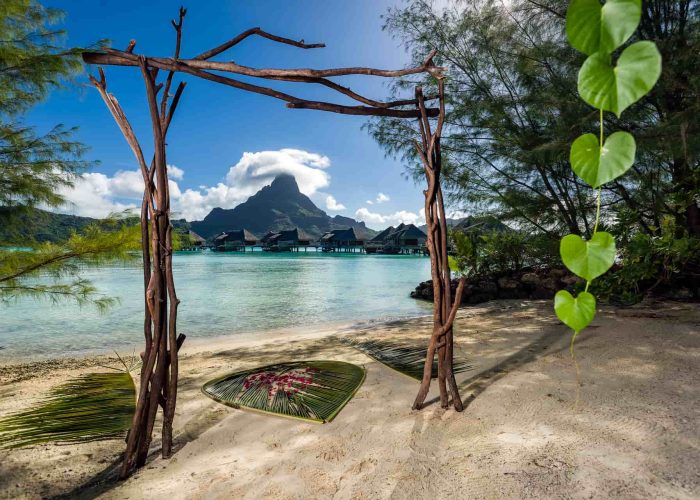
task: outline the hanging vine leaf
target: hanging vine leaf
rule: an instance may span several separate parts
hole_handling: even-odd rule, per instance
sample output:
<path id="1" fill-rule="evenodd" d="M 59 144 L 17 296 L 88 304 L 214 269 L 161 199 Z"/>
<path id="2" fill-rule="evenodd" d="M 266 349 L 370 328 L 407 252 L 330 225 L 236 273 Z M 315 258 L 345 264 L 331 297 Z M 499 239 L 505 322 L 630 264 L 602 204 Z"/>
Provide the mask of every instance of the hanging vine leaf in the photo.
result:
<path id="1" fill-rule="evenodd" d="M 122 438 L 131 425 L 135 406 L 136 391 L 131 375 L 125 373 L 98 373 L 90 374 L 69 381 L 52 390 L 44 401 L 35 407 L 5 417 L 0 420 L 0 447 L 14 448 L 49 442 L 70 443 Z"/>
<path id="2" fill-rule="evenodd" d="M 639 100 L 653 88 L 661 74 L 661 55 L 653 42 L 645 41 L 634 43 L 622 51 L 616 66 L 612 66 L 612 52 L 628 40 L 639 24 L 641 13 L 641 0 L 607 0 L 603 6 L 599 0 L 572 0 L 567 11 L 566 23 L 567 35 L 572 46 L 589 55 L 578 73 L 578 91 L 584 101 L 599 110 L 600 137 L 587 133 L 575 140 L 570 151 L 570 161 L 573 171 L 592 187 L 597 189 L 597 212 L 592 236 L 588 242 L 575 235 L 568 235 L 561 240 L 560 255 L 568 269 L 586 280 L 586 289 L 575 298 L 565 289 L 556 293 L 554 306 L 557 317 L 575 331 L 571 341 L 571 356 L 576 337 L 595 317 L 596 299 L 588 290 L 592 280 L 606 272 L 614 263 L 616 250 L 613 236 L 605 232 L 598 232 L 602 194 L 601 186 L 623 175 L 633 164 L 636 151 L 634 136 L 626 132 L 615 132 L 606 141 L 604 137 L 604 111 L 610 111 L 619 116 L 628 107 Z"/>
<path id="3" fill-rule="evenodd" d="M 596 310 L 596 301 L 594 296 L 588 292 L 581 292 L 575 299 L 567 290 L 560 290 L 555 296 L 555 312 L 558 318 L 565 324 L 577 333 L 584 329 L 594 319 Z"/>
<path id="4" fill-rule="evenodd" d="M 560 249 L 560 253 L 563 261 L 567 268 L 575 274 L 587 281 L 591 281 L 597 277 L 607 272 L 614 263 L 616 252 L 615 242 L 613 236 L 606 232 L 596 232 L 589 241 L 585 241 L 579 235 L 568 235 L 561 240 Z"/>
<path id="5" fill-rule="evenodd" d="M 641 17 L 641 0 L 609 0 L 602 6 L 598 0 L 572 0 L 567 12 L 566 27 L 567 36 L 571 45 L 578 50 L 588 55 L 600 52 L 610 53 L 627 41 L 637 28 Z"/>
<path id="6" fill-rule="evenodd" d="M 615 113 L 618 117 L 628 107 L 640 99 L 652 89 L 661 74 L 661 55 L 653 42 L 641 41 L 626 48 L 621 54 L 615 67 L 611 66 L 611 58 L 609 54 L 602 52 L 598 52 L 590 56 L 584 63 L 578 75 L 578 90 L 584 101 L 596 108 Z"/>
<path id="7" fill-rule="evenodd" d="M 575 173 L 592 187 L 596 188 L 621 176 L 633 165 L 636 152 L 636 144 L 633 136 L 626 132 L 618 131 L 609 136 L 605 142 L 603 148 L 600 147 L 598 138 L 593 134 L 585 134 L 576 139 L 572 145 L 570 152 L 570 163 Z"/>
<path id="8" fill-rule="evenodd" d="M 323 423 L 330 422 L 354 395 L 364 381 L 365 372 L 362 367 L 348 363 L 336 361 L 302 361 L 276 364 L 233 373 L 206 383 L 201 390 L 209 397 L 228 406 L 282 416 Z"/>

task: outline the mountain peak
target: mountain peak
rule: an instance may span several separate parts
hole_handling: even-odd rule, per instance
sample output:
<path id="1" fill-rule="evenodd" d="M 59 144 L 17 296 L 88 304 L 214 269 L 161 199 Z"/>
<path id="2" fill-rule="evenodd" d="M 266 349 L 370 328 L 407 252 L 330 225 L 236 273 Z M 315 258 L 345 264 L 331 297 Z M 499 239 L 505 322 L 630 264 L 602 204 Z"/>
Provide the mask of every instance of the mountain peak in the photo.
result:
<path id="1" fill-rule="evenodd" d="M 320 237 L 324 232 L 334 229 L 353 227 L 361 236 L 371 236 L 375 233 L 363 224 L 347 217 L 337 216 L 331 217 L 315 205 L 309 197 L 299 191 L 298 185 L 293 175 L 284 173 L 276 176 L 270 185 L 264 187 L 245 202 L 232 209 L 215 208 L 201 221 L 195 221 L 191 223 L 192 230 L 206 238 L 222 232 L 237 229 L 246 229 L 260 236 L 271 230 L 280 230 L 298 228 L 315 238 Z"/>
<path id="2" fill-rule="evenodd" d="M 286 173 L 282 173 L 277 175 L 272 182 L 270 186 L 273 190 L 277 191 L 281 191 L 293 193 L 298 193 L 299 189 L 298 185 L 294 176 Z"/>

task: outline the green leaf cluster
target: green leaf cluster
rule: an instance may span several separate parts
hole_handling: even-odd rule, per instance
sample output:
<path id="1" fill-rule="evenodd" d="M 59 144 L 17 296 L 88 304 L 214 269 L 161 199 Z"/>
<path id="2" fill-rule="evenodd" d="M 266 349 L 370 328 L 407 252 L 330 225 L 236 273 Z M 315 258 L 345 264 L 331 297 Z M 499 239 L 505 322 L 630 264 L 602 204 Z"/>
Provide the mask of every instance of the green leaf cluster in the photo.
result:
<path id="1" fill-rule="evenodd" d="M 584 101 L 599 110 L 599 137 L 591 133 L 584 134 L 574 141 L 570 150 L 571 169 L 592 188 L 597 190 L 597 205 L 595 226 L 591 238 L 587 241 L 575 234 L 566 235 L 561 241 L 560 250 L 562 260 L 568 269 L 587 282 L 585 290 L 574 297 L 564 289 L 556 294 L 554 308 L 558 318 L 573 330 L 572 347 L 575 337 L 595 318 L 596 298 L 588 290 L 592 281 L 607 272 L 614 264 L 616 257 L 616 243 L 611 233 L 599 231 L 602 186 L 617 179 L 631 168 L 635 160 L 636 144 L 633 136 L 627 131 L 617 131 L 604 140 L 604 111 L 612 112 L 619 118 L 622 112 L 647 94 L 654 87 L 661 73 L 661 56 L 653 41 L 639 41 L 624 48 L 613 66 L 614 52 L 627 42 L 640 24 L 642 9 L 641 0 L 609 0 L 603 5 L 597 0 L 571 0 L 566 17 L 566 32 L 571 45 L 588 56 L 578 73 L 578 91 Z"/>
<path id="2" fill-rule="evenodd" d="M 64 444 L 109 439 L 122 438 L 130 427 L 135 409 L 136 389 L 131 375 L 125 371 L 118 373 L 98 373 L 88 374 L 69 381 L 51 390 L 45 399 L 34 407 L 0 418 L 0 447 L 9 448 L 16 448 L 51 442 Z"/>
<path id="3" fill-rule="evenodd" d="M 105 309 L 114 303 L 114 299 L 100 295 L 95 287 L 88 281 L 80 277 L 80 270 L 86 266 L 102 265 L 108 262 L 128 260 L 133 258 L 140 244 L 140 227 L 128 221 L 116 219 L 91 225 L 79 233 L 75 231 L 66 241 L 57 243 L 45 242 L 29 248 L 16 249 L 10 247 L 0 248 L 0 301 L 9 302 L 22 297 L 29 297 L 37 299 L 48 299 L 54 303 L 67 299 L 74 300 L 81 304 L 92 304 L 101 309 Z"/>

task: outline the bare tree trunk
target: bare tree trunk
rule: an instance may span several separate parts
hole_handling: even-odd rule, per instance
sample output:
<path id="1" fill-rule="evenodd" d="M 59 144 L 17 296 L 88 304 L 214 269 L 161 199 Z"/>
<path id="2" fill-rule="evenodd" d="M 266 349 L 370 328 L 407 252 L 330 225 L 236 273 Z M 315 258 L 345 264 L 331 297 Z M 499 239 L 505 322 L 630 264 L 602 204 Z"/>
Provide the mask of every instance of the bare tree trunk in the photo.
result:
<path id="1" fill-rule="evenodd" d="M 141 210 L 141 226 L 145 308 L 144 328 L 145 348 L 141 354 L 142 362 L 138 399 L 127 441 L 127 446 L 120 473 L 121 478 L 127 477 L 133 468 L 144 465 L 148 456 L 159 406 L 163 408 L 162 454 L 165 459 L 172 454 L 172 425 L 175 412 L 178 376 L 178 350 L 184 340 L 184 334 L 178 337 L 176 328 L 178 299 L 175 290 L 172 268 L 172 227 L 170 221 L 170 201 L 166 157 L 166 134 L 184 87 L 181 83 L 172 97 L 169 93 L 173 76 L 172 71 L 167 78 L 159 107 L 157 97 L 164 84 L 156 84 L 158 70 L 150 68 L 146 58 L 139 56 L 139 64 L 146 89 L 153 131 L 154 155 L 150 166 L 146 165 L 141 147 L 118 101 L 107 91 L 104 73 L 100 68 L 100 81 L 91 78 L 125 137 L 136 157 L 144 180 L 144 195 Z M 181 9 L 178 23 L 173 22 L 177 35 L 175 59 L 179 57 L 182 22 L 186 11 Z M 132 42 L 129 47 L 129 54 L 136 43 Z"/>
<path id="2" fill-rule="evenodd" d="M 431 260 L 431 271 L 434 295 L 433 319 L 433 332 L 429 340 L 421 385 L 413 405 L 413 409 L 421 409 L 429 391 L 432 375 L 432 369 L 436 353 L 438 364 L 438 383 L 441 406 L 446 409 L 449 405 L 449 395 L 456 411 L 463 411 L 463 406 L 453 372 L 453 322 L 460 303 L 464 285 L 464 279 L 460 280 L 453 303 L 451 295 L 451 279 L 448 261 L 448 235 L 442 190 L 440 184 L 441 166 L 440 139 L 445 117 L 444 88 L 444 79 L 439 78 L 439 94 L 440 106 L 437 125 L 433 133 L 425 109 L 425 102 L 421 87 L 416 88 L 416 96 L 417 106 L 421 113 L 419 124 L 422 142 L 416 142 L 416 148 L 424 167 L 428 188 L 425 192 L 425 214 L 427 226 L 427 246 Z"/>

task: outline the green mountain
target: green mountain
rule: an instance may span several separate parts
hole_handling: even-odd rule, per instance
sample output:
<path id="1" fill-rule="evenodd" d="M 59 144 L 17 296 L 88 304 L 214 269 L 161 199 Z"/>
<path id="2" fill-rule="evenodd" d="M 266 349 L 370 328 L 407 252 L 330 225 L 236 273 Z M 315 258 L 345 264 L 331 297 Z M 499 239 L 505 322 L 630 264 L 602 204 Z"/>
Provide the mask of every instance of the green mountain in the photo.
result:
<path id="1" fill-rule="evenodd" d="M 64 214 L 59 214 L 38 209 L 29 209 L 11 216 L 4 214 L 0 207 L 0 243 L 15 243 L 20 244 L 31 241 L 44 242 L 57 242 L 67 239 L 73 230 L 79 232 L 90 224 L 97 221 L 91 218 Z M 12 224 L 7 223 L 8 217 L 12 217 Z"/>
<path id="2" fill-rule="evenodd" d="M 313 238 L 318 238 L 326 231 L 352 227 L 360 238 L 369 238 L 377 232 L 368 228 L 363 223 L 347 217 L 339 216 L 331 217 L 313 203 L 307 196 L 300 192 L 294 176 L 283 174 L 276 177 L 270 185 L 263 188 L 245 202 L 232 209 L 215 208 L 201 221 L 191 222 L 192 230 L 203 237 L 208 239 L 221 232 L 237 229 L 247 229 L 260 237 L 269 231 L 286 229 L 301 228 Z"/>

